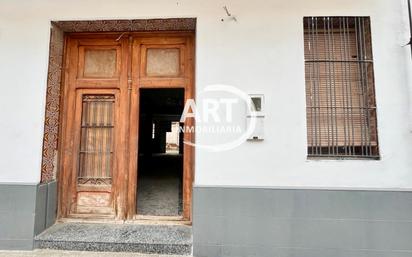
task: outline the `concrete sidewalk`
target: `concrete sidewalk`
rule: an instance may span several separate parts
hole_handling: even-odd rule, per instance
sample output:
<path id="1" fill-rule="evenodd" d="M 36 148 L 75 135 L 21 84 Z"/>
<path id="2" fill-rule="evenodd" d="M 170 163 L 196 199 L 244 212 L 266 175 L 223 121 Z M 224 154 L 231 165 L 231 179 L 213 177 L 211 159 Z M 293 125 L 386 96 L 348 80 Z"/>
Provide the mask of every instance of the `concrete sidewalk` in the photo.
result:
<path id="1" fill-rule="evenodd" d="M 0 257 L 184 257 L 186 256 L 168 255 L 152 255 L 148 254 L 128 253 L 124 253 L 102 252 L 83 252 L 67 251 L 45 250 L 36 250 L 32 251 L 0 251 Z"/>

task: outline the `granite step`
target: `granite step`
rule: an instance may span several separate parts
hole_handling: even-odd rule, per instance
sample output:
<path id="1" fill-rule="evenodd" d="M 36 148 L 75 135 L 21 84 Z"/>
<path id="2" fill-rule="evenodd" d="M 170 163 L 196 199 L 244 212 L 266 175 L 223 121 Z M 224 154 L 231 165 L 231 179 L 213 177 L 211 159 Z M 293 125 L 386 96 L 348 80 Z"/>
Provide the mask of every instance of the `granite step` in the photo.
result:
<path id="1" fill-rule="evenodd" d="M 77 223 L 60 223 L 53 226 L 39 235 L 35 237 L 35 248 L 40 249 L 46 249 L 76 251 L 113 252 L 133 252 L 147 254 L 182 255 L 191 255 L 192 249 L 192 232 L 190 226 L 178 225 L 154 225 L 120 224 L 99 224 Z"/>

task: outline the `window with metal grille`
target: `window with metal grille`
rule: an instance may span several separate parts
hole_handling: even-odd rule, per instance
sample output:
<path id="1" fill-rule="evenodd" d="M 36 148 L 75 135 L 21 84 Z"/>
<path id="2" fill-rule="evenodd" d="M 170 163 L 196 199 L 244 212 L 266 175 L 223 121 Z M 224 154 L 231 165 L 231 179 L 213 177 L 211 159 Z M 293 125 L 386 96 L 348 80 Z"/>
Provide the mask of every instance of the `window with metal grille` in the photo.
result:
<path id="1" fill-rule="evenodd" d="M 308 157 L 349 158 L 366 158 L 379 159 L 375 95 L 374 88 L 373 59 L 372 54 L 370 20 L 366 17 L 305 17 L 304 22 L 304 30 L 306 85 L 307 119 Z"/>
<path id="2" fill-rule="evenodd" d="M 99 185 L 109 185 L 112 183 L 113 141 L 114 119 L 114 105 L 115 97 L 112 95 L 84 95 L 82 101 L 83 108 L 82 109 L 81 136 L 79 158 L 78 183 L 82 185 L 88 184 Z"/>

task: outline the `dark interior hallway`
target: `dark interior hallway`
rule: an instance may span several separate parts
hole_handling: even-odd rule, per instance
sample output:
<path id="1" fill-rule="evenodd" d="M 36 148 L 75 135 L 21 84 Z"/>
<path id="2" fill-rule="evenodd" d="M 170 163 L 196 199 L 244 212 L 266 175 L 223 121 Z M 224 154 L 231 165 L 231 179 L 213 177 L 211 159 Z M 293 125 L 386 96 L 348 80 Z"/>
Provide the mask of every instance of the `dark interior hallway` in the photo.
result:
<path id="1" fill-rule="evenodd" d="M 183 146 L 182 142 L 183 134 L 179 132 L 179 121 L 183 108 L 184 90 L 180 89 L 146 89 L 141 91 L 140 103 L 139 146 L 138 175 L 137 202 L 137 215 L 160 216 L 180 216 L 182 213 L 182 200 Z"/>

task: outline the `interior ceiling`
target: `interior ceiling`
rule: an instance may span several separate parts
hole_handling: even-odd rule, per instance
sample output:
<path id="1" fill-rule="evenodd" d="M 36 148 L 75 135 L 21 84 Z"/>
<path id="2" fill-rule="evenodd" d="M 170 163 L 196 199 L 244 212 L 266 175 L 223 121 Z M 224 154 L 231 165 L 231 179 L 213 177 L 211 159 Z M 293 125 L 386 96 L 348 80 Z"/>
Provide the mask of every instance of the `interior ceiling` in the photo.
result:
<path id="1" fill-rule="evenodd" d="M 184 89 L 142 89 L 140 95 L 140 104 L 141 112 L 147 114 L 147 113 L 156 114 L 160 114 L 181 115 L 183 110 L 184 100 Z"/>

